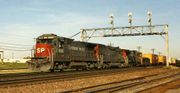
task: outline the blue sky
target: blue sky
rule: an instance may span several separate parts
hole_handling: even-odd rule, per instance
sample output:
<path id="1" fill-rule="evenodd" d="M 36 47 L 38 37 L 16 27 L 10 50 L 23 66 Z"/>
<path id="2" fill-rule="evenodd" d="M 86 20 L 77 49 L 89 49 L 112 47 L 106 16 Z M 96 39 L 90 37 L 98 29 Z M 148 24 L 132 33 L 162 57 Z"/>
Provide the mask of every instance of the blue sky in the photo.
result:
<path id="1" fill-rule="evenodd" d="M 13 47 L 18 47 L 18 49 L 30 49 L 34 43 L 34 38 L 44 33 L 54 33 L 60 36 L 69 37 L 74 34 L 80 31 L 81 28 L 85 28 L 106 27 L 110 26 L 108 16 L 110 14 L 114 14 L 115 18 L 115 26 L 128 26 L 127 18 L 128 20 L 127 14 L 129 11 L 133 12 L 134 25 L 143 25 L 147 24 L 146 19 L 146 14 L 147 10 L 150 10 L 154 13 L 152 18 L 153 24 L 169 24 L 170 52 L 170 56 L 180 58 L 180 42 L 179 44 L 180 36 L 179 26 L 180 24 L 179 19 L 180 13 L 179 8 L 180 0 L 148 0 L 150 1 L 144 0 L 0 0 L 0 48 L 4 47 L 8 48 L 12 48 L 12 46 L 4 43 L 16 44 L 18 45 Z M 94 38 L 89 41 L 107 44 L 111 42 L 114 46 L 118 46 L 122 48 L 137 49 L 137 46 L 142 46 L 142 51 L 146 53 L 152 52 L 149 49 L 155 48 L 157 52 L 161 52 L 165 55 L 165 41 L 159 36 L 151 36 L 147 37 L 127 37 L 105 38 Z M 15 58 L 20 58 L 24 56 L 30 55 L 30 51 L 24 52 L 26 51 L 13 51 L 5 50 L 5 57 L 10 58 L 14 55 Z M 78 36 L 74 39 L 79 40 Z M 25 45 L 31 45 L 29 46 L 23 46 Z"/>

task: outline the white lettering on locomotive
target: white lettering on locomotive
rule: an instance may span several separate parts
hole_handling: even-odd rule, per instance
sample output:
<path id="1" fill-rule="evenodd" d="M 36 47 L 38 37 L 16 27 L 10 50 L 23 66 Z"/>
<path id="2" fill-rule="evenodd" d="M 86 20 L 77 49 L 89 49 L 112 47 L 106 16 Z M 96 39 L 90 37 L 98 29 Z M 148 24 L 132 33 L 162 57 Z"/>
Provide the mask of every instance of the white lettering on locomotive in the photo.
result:
<path id="1" fill-rule="evenodd" d="M 36 52 L 37 50 L 37 53 L 41 53 L 45 51 L 45 48 L 37 48 Z"/>
<path id="2" fill-rule="evenodd" d="M 69 46 L 69 49 L 72 50 L 79 51 L 83 51 L 84 53 L 85 49 L 86 48 L 77 47 L 73 46 Z"/>

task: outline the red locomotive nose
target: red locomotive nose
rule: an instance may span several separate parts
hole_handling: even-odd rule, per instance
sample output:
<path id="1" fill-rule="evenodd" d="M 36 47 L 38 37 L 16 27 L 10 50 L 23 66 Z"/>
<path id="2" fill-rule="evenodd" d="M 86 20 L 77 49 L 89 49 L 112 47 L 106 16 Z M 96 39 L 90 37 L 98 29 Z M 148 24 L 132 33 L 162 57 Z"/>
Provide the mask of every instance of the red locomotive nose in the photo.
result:
<path id="1" fill-rule="evenodd" d="M 48 44 L 36 44 L 36 57 L 48 57 L 52 55 L 52 46 Z"/>

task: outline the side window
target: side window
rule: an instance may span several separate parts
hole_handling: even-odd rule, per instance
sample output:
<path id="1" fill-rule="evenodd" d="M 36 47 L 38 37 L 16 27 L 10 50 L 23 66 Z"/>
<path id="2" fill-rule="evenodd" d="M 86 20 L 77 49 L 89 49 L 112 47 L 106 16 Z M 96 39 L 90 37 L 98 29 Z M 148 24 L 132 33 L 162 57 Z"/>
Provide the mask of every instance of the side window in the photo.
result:
<path id="1" fill-rule="evenodd" d="M 59 46 L 59 48 L 63 48 L 63 46 L 64 42 L 60 41 L 59 42 L 58 48 Z"/>
<path id="2" fill-rule="evenodd" d="M 57 46 L 57 40 L 53 40 L 53 45 L 56 46 Z"/>
<path id="3" fill-rule="evenodd" d="M 58 47 L 58 53 L 64 53 L 63 44 L 65 42 L 63 42 L 59 40 L 58 43 L 59 41 L 58 45 L 59 49 Z"/>
<path id="4" fill-rule="evenodd" d="M 49 39 L 45 42 L 48 44 L 52 44 L 52 40 L 50 39 Z"/>
<path id="5" fill-rule="evenodd" d="M 63 43 L 59 42 L 59 48 L 62 48 L 62 44 Z"/>
<path id="6" fill-rule="evenodd" d="M 39 42 L 41 41 L 37 41 L 37 44 L 41 43 Z"/>

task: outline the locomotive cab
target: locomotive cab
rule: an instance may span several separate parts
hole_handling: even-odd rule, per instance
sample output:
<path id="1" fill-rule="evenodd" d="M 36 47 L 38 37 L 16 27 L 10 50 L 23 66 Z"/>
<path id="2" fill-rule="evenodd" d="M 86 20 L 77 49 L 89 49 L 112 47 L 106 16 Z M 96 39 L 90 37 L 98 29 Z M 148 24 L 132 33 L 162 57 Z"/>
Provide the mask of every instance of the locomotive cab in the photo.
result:
<path id="1" fill-rule="evenodd" d="M 57 36 L 53 34 L 44 34 L 40 36 L 36 39 L 36 43 L 34 51 L 34 57 L 30 59 L 32 60 L 28 61 L 27 60 L 28 66 L 29 68 L 35 71 L 46 71 L 52 69 L 53 69 L 53 64 L 54 48 L 55 47 L 57 46 Z"/>
<path id="2" fill-rule="evenodd" d="M 56 43 L 55 37 L 56 39 L 55 35 L 54 37 L 52 33 L 52 35 L 46 34 L 43 35 L 38 37 L 36 40 L 35 53 L 34 52 L 35 55 L 33 56 L 38 57 L 48 58 L 52 57 L 53 53 L 54 41 Z"/>

